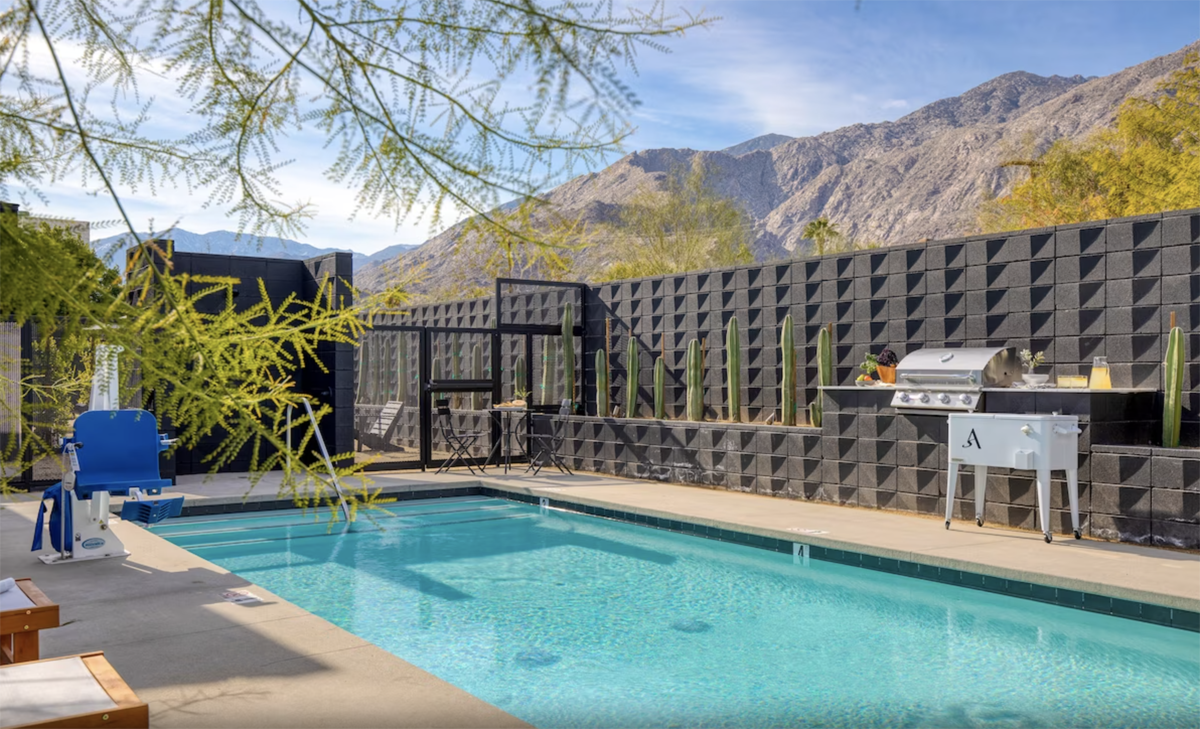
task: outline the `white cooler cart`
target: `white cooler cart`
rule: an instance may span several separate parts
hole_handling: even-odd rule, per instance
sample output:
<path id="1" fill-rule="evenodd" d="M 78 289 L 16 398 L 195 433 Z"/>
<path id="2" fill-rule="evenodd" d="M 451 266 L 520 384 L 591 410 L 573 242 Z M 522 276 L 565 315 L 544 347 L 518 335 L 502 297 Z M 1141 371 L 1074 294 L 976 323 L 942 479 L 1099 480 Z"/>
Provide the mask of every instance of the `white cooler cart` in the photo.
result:
<path id="1" fill-rule="evenodd" d="M 1046 543 L 1052 542 L 1050 523 L 1050 471 L 1066 470 L 1074 538 L 1080 539 L 1078 499 L 1078 437 L 1081 432 L 1076 416 L 1039 414 L 950 413 L 949 418 L 949 458 L 947 484 L 946 529 L 950 527 L 958 475 L 959 465 L 973 465 L 975 469 L 976 524 L 982 527 L 988 466 L 1036 470 L 1037 486 L 1036 490 L 1039 519 Z"/>

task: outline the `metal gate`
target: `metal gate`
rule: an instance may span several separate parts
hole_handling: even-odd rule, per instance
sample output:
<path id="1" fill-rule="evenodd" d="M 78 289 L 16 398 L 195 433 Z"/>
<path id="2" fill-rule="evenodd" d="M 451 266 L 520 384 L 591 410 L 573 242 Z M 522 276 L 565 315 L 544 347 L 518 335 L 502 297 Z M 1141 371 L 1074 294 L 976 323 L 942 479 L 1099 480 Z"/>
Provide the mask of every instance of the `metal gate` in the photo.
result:
<path id="1" fill-rule="evenodd" d="M 530 412 L 557 412 L 561 398 L 579 402 L 586 354 L 583 350 L 584 317 L 583 284 L 497 278 L 492 327 L 462 327 L 377 324 L 367 330 L 357 352 L 357 374 L 355 380 L 355 455 L 369 471 L 441 467 L 451 452 L 443 436 L 443 427 L 452 427 L 458 433 L 478 436 L 469 451 L 472 465 L 497 464 L 507 443 L 513 443 L 512 463 L 528 460 L 523 447 L 530 419 L 514 417 L 508 424 L 493 407 L 522 394 Z M 512 315 L 511 310 L 527 302 L 529 295 L 510 293 L 517 288 L 568 288 L 579 302 L 572 338 L 579 341 L 575 380 L 579 386 L 571 393 L 563 392 L 561 364 L 556 358 L 562 334 L 561 323 L 533 323 L 527 311 Z M 436 402 L 445 399 L 450 411 L 449 423 L 437 415 Z M 503 429 L 510 425 L 512 441 Z"/>

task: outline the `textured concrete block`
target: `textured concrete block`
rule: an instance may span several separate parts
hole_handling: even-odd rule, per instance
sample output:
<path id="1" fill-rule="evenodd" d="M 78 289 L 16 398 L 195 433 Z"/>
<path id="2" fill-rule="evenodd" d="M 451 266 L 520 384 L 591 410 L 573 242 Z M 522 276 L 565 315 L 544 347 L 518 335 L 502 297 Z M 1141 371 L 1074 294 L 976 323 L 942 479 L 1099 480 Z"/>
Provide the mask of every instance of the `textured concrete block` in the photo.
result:
<path id="1" fill-rule="evenodd" d="M 1200 523 L 1200 492 L 1188 491 L 1159 488 L 1157 485 L 1151 489 L 1151 518 L 1157 521 L 1165 521 L 1192 524 Z"/>
<path id="2" fill-rule="evenodd" d="M 1147 456 L 1094 452 L 1091 457 L 1092 481 L 1098 483 L 1148 487 L 1151 483 L 1151 458 Z M 1122 513 L 1114 511 L 1106 513 Z"/>
<path id="3" fill-rule="evenodd" d="M 1162 223 L 1162 243 L 1164 247 L 1200 244 L 1200 215 L 1192 214 L 1180 216 L 1164 216 Z"/>
<path id="4" fill-rule="evenodd" d="M 1152 475 L 1155 488 L 1174 489 L 1192 492 L 1200 492 L 1200 457 L 1179 458 L 1155 455 L 1152 461 Z M 1162 452 L 1173 452 L 1186 453 L 1186 451 L 1168 451 L 1164 448 Z"/>
<path id="5" fill-rule="evenodd" d="M 1169 547 L 1193 550 L 1200 549 L 1200 525 L 1167 521 L 1152 521 L 1152 543 L 1156 546 Z"/>

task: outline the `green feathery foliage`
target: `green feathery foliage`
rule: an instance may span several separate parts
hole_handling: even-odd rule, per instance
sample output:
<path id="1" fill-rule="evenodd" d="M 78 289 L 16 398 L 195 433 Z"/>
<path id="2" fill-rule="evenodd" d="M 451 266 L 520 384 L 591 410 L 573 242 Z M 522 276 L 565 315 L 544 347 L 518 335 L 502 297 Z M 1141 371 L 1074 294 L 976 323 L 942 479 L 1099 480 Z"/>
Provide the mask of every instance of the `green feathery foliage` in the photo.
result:
<path id="1" fill-rule="evenodd" d="M 1035 158 L 1007 161 L 1001 166 L 1028 169 L 1028 177 L 1016 183 L 1008 195 L 984 200 L 978 212 L 977 226 L 980 232 L 997 232 L 1146 214 L 1200 206 L 1200 52 L 1186 55 L 1183 66 L 1170 75 L 1151 98 L 1130 98 L 1121 105 L 1111 127 L 1100 129 L 1079 141 L 1059 140 Z"/>
<path id="2" fill-rule="evenodd" d="M 501 201 L 528 196 L 615 149 L 630 131 L 625 119 L 638 100 L 618 76 L 643 46 L 664 51 L 663 40 L 710 21 L 688 15 L 678 23 L 659 6 L 615 12 L 609 4 L 434 0 L 417 3 L 343 3 L 144 0 L 133 5 L 115 0 L 15 0 L 0 18 L 0 199 L 15 186 L 45 200 L 41 187 L 73 177 L 113 201 L 114 215 L 135 239 L 137 230 L 122 200 L 128 192 L 181 188 L 236 217 L 241 232 L 295 236 L 314 212 L 310 203 L 288 202 L 278 172 L 287 163 L 289 135 L 319 134 L 337 155 L 325 173 L 355 191 L 357 212 L 402 220 L 421 212 L 437 227 L 444 207 L 488 217 Z M 19 382 L 22 392 L 75 406 L 91 377 L 85 349 L 97 340 L 125 347 L 123 371 L 138 377 L 138 394 L 155 397 L 155 411 L 175 424 L 182 447 L 192 447 L 212 431 L 229 434 L 206 459 L 215 470 L 248 444 L 256 473 L 290 462 L 284 488 L 308 481 L 320 496 L 327 482 L 308 467 L 311 427 L 287 457 L 282 430 L 286 410 L 301 403 L 293 375 L 325 342 L 357 342 L 373 317 L 409 301 L 401 287 L 351 303 L 336 296 L 333 282 L 323 282 L 316 300 L 263 303 L 235 312 L 233 288 L 253 284 L 226 277 L 185 277 L 147 261 L 165 258 L 152 242 L 138 240 L 136 260 L 114 294 L 108 265 L 46 254 L 49 234 L 5 220 L 0 319 L 38 324 L 40 348 L 80 364 L 61 376 Z M 142 89 L 168 83 L 188 113 L 171 115 L 175 137 L 157 138 L 144 131 L 155 110 Z M 12 471 L 53 452 L 53 444 L 36 436 L 23 411 L 21 452 L 6 453 L 0 484 L 6 487 Z M 513 86 L 532 97 L 523 106 L 511 102 Z"/>
<path id="3" fill-rule="evenodd" d="M 711 268 L 752 263 L 754 259 L 750 247 L 754 237 L 751 219 L 734 201 L 720 196 L 709 185 L 709 171 L 697 157 L 691 169 L 676 169 L 666 176 L 665 190 L 640 190 L 623 206 L 619 223 L 612 227 L 610 233 L 614 240 L 614 262 L 596 278 L 600 281 L 662 275 Z"/>
<path id="4" fill-rule="evenodd" d="M 272 304 L 262 282 L 258 282 L 262 301 L 239 312 L 233 308 L 235 277 L 173 275 L 149 245 L 137 249 L 118 289 L 101 261 L 79 275 L 68 276 L 44 259 L 44 252 L 61 243 L 61 232 L 23 224 L 14 215 L 0 215 L 0 288 L 6 293 L 0 319 L 36 325 L 36 348 L 58 364 L 17 382 L 24 400 L 36 401 L 37 409 L 3 414 L 18 419 L 24 437 L 8 442 L 0 484 L 5 489 L 22 468 L 58 452 L 53 436 L 67 433 L 77 408 L 86 406 L 92 374 L 94 347 L 99 343 L 123 347 L 121 403 L 140 407 L 152 397 L 156 414 L 176 425 L 179 448 L 196 448 L 209 432 L 227 433 L 220 445 L 203 458 L 214 470 L 232 461 L 243 448 L 249 448 L 252 473 L 283 467 L 285 489 L 311 488 L 318 501 L 332 493 L 320 471 L 307 456 L 288 458 L 285 427 L 287 407 L 303 410 L 293 374 L 307 363 L 320 363 L 315 352 L 322 342 L 355 343 L 364 332 L 363 311 L 335 299 L 333 281 L 323 281 L 317 296 L 309 302 L 294 297 Z M 309 454 L 313 449 L 311 426 L 301 421 L 292 455 Z M 347 455 L 339 475 L 348 476 L 360 470 Z M 321 417 L 330 409 L 318 402 L 314 406 Z M 41 266 L 45 275 L 29 275 Z"/>

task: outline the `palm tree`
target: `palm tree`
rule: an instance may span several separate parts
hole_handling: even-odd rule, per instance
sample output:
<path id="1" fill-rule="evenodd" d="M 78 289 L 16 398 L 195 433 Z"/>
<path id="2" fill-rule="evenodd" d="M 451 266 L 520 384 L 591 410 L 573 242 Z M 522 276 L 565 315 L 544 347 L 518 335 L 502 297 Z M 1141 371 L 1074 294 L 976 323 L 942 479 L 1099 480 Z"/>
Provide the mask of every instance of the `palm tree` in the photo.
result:
<path id="1" fill-rule="evenodd" d="M 830 244 L 840 239 L 842 235 L 836 223 L 831 223 L 827 217 L 822 216 L 806 225 L 802 233 L 802 237 L 814 241 L 817 255 L 823 255 L 827 252 L 832 252 L 832 248 L 827 248 Z"/>

